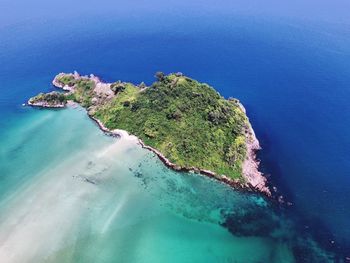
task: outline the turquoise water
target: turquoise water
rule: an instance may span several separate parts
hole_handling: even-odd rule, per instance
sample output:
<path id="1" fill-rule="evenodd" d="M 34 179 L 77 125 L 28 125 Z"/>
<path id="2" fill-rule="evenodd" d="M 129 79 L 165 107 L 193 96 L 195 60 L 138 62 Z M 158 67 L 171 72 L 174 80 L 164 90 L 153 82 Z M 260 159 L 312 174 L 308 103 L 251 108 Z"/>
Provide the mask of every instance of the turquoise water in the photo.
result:
<path id="1" fill-rule="evenodd" d="M 1 149 L 1 170 L 7 174 L 1 189 L 0 218 L 0 256 L 3 262 L 277 262 L 294 262 L 293 249 L 304 246 L 296 238 L 293 223 L 275 210 L 274 206 L 258 195 L 237 192 L 225 185 L 202 176 L 188 173 L 177 173 L 166 168 L 154 154 L 141 148 L 134 137 L 114 138 L 104 135 L 80 108 L 61 110 L 36 110 L 24 108 L 27 118 L 13 124 L 3 136 L 6 140 Z"/>
<path id="2" fill-rule="evenodd" d="M 7 262 L 48 261 L 85 262 L 124 261 L 149 262 L 165 261 L 281 262 L 328 262 L 315 255 L 324 254 L 323 249 L 328 249 L 338 256 L 329 262 L 341 262 L 350 256 L 350 231 L 349 134 L 350 62 L 349 5 L 344 0 L 326 1 L 295 1 L 291 3 L 269 0 L 262 6 L 252 1 L 221 1 L 214 6 L 208 1 L 177 1 L 171 4 L 153 0 L 146 3 L 99 1 L 81 2 L 31 0 L 27 2 L 2 0 L 0 4 L 0 149 L 0 251 Z M 54 90 L 50 83 L 57 72 L 74 70 L 87 74 L 93 73 L 108 81 L 123 80 L 150 84 L 156 71 L 161 70 L 167 73 L 180 71 L 194 78 L 212 85 L 225 97 L 234 96 L 243 102 L 263 148 L 259 155 L 262 160 L 262 168 L 292 206 L 283 207 L 254 195 L 237 192 L 213 181 L 191 174 L 177 174 L 166 169 L 154 156 L 131 142 L 125 143 L 103 135 L 79 109 L 61 110 L 39 110 L 20 106 L 31 96 L 43 91 Z M 86 181 L 90 176 L 95 184 Z"/>

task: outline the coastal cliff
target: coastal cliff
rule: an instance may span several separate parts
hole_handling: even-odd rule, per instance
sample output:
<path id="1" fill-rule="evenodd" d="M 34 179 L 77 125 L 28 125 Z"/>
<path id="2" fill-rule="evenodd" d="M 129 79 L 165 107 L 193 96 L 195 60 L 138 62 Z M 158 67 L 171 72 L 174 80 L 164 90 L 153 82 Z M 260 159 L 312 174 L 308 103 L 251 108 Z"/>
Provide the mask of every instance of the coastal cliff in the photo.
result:
<path id="1" fill-rule="evenodd" d="M 266 185 L 266 179 L 258 169 L 259 163 L 256 157 L 256 151 L 261 148 L 246 114 L 244 108 L 237 99 L 225 99 L 207 84 L 198 82 L 179 73 L 166 75 L 160 72 L 156 73 L 157 81 L 148 87 L 143 82 L 139 85 L 119 81 L 112 83 L 104 83 L 94 75 L 82 76 L 75 72 L 70 74 L 60 73 L 53 80 L 53 85 L 67 92 L 61 93 L 56 92 L 45 94 L 39 94 L 28 101 L 28 105 L 43 107 L 65 107 L 67 101 L 75 101 L 85 108 L 90 116 L 99 126 L 102 130 L 111 135 L 120 136 L 123 130 L 138 137 L 140 144 L 145 148 L 153 152 L 170 168 L 180 171 L 191 171 L 203 174 L 221 181 L 234 187 L 261 192 L 271 196 L 270 191 Z"/>

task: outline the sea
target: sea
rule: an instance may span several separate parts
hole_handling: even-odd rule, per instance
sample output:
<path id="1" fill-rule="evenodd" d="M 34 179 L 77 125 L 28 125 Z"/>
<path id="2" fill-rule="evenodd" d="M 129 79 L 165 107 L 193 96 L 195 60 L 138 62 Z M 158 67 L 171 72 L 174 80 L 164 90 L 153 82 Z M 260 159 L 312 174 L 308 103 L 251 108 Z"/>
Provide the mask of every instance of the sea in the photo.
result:
<path id="1" fill-rule="evenodd" d="M 258 1 L 155 1 L 53 1 L 33 0 L 29 2 L 0 0 L 0 148 L 0 262 L 70 262 L 74 263 L 105 262 L 222 262 L 229 263 L 350 262 L 350 49 L 350 21 L 346 12 L 350 6 L 344 1 L 298 1 L 283 4 L 270 0 L 263 4 Z M 267 177 L 275 198 L 267 198 L 260 194 L 233 189 L 221 183 L 194 173 L 181 173 L 170 170 L 152 153 L 142 148 L 133 136 L 118 138 L 105 135 L 79 106 L 62 109 L 38 109 L 23 105 L 34 94 L 56 90 L 50 83 L 57 73 L 76 71 L 82 74 L 95 74 L 108 83 L 118 80 L 140 83 L 153 84 L 155 71 L 179 72 L 212 86 L 224 96 L 238 98 L 243 104 L 262 147 L 258 154 L 261 169 Z M 284 204 L 275 200 L 283 195 Z"/>

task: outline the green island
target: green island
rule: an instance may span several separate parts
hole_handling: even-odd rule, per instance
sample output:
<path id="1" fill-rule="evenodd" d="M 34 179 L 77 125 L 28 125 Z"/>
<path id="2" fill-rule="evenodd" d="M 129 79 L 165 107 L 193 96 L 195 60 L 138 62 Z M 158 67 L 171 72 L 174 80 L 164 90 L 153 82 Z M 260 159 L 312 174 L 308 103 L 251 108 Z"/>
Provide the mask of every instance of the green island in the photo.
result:
<path id="1" fill-rule="evenodd" d="M 258 170 L 258 162 L 255 157 L 255 151 L 259 149 L 259 145 L 245 112 L 244 108 L 236 98 L 225 99 L 214 89 L 207 84 L 199 82 L 180 73 L 166 75 L 161 72 L 156 73 L 157 80 L 151 85 L 147 86 L 143 83 L 137 85 L 130 83 L 119 81 L 112 83 L 105 83 L 93 75 L 87 76 L 80 76 L 76 71 L 75 73 L 59 73 L 53 81 L 53 85 L 67 92 L 52 92 L 45 94 L 41 93 L 28 101 L 28 105 L 44 107 L 63 107 L 70 101 L 76 102 L 86 109 L 89 115 L 99 124 L 102 129 L 109 131 L 124 130 L 133 135 L 137 136 L 144 147 L 154 151 L 167 165 L 177 170 L 196 171 L 216 178 L 234 186 L 238 186 L 251 189 L 270 194 L 269 190 L 266 186 L 266 180 Z"/>
<path id="2" fill-rule="evenodd" d="M 53 91 L 54 92 L 46 93 L 41 93 L 34 97 L 29 100 L 28 103 L 29 105 L 45 107 L 64 107 L 67 102 L 67 96 L 64 94 L 59 92 Z"/>

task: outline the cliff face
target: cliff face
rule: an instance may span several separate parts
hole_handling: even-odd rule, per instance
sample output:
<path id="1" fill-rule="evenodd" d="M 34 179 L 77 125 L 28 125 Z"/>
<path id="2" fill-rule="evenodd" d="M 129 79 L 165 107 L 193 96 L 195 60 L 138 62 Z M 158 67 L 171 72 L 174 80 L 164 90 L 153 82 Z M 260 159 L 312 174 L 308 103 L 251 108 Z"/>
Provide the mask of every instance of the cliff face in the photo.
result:
<path id="1" fill-rule="evenodd" d="M 29 101 L 33 105 L 47 107 L 63 107 L 67 100 L 73 100 L 86 108 L 90 116 L 96 120 L 102 129 L 113 134 L 118 129 L 125 130 L 137 136 L 144 147 L 153 151 L 162 159 L 165 164 L 177 170 L 196 171 L 218 179 L 235 186 L 253 189 L 270 194 L 266 184 L 266 180 L 258 170 L 258 163 L 255 157 L 255 153 L 260 147 L 253 130 L 246 115 L 244 107 L 235 99 L 226 100 L 211 87 L 204 83 L 200 83 L 179 73 L 167 75 L 157 74 L 158 80 L 149 87 L 118 81 L 114 83 L 104 83 L 94 75 L 81 76 L 76 72 L 72 74 L 59 73 L 53 81 L 54 85 L 67 91 L 66 93 L 60 93 L 65 99 L 55 100 L 55 105 L 48 100 L 56 96 L 45 94 L 40 94 Z"/>
<path id="2" fill-rule="evenodd" d="M 242 172 L 247 182 L 255 188 L 262 192 L 263 192 L 270 196 L 271 192 L 267 186 L 267 180 L 259 170 L 258 171 L 260 161 L 256 157 L 256 152 L 261 149 L 260 144 L 251 125 L 249 123 L 250 132 L 246 139 L 247 150 L 247 154 L 246 158 L 243 163 L 242 168 Z"/>

